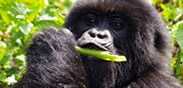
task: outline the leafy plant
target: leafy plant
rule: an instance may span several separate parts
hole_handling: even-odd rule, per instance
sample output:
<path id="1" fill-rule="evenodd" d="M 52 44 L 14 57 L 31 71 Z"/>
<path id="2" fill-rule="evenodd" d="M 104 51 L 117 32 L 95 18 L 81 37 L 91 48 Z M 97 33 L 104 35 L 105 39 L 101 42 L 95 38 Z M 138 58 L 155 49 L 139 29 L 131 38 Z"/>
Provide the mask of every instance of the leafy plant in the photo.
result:
<path id="1" fill-rule="evenodd" d="M 0 0 L 0 87 L 6 88 L 14 83 L 21 78 L 22 74 L 27 70 L 25 69 L 26 63 L 26 55 L 25 51 L 28 44 L 31 43 L 30 40 L 34 33 L 38 31 L 44 31 L 44 29 L 49 28 L 47 27 L 53 26 L 58 28 L 60 25 L 64 23 L 64 18 L 68 11 L 72 3 L 70 0 L 16 0 Z M 172 44 L 174 47 L 170 59 L 173 61 L 169 64 L 176 77 L 180 79 L 183 83 L 183 1 L 181 0 L 146 0 L 149 2 L 158 10 L 161 15 L 163 20 L 166 22 L 168 30 L 171 35 L 172 39 Z M 76 0 L 71 0 L 74 1 Z"/>

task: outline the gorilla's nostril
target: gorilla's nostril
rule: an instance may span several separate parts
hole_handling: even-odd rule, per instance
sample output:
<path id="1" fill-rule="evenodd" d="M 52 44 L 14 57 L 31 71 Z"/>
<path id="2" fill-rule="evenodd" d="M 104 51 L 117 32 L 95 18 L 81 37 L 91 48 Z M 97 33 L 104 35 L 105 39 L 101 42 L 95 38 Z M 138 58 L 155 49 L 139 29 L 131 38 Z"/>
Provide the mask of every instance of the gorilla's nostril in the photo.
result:
<path id="1" fill-rule="evenodd" d="M 97 37 L 101 39 L 103 39 L 107 37 L 107 35 L 103 34 L 97 34 Z"/>
<path id="2" fill-rule="evenodd" d="M 89 32 L 89 35 L 94 38 L 95 38 L 96 34 L 92 32 Z"/>

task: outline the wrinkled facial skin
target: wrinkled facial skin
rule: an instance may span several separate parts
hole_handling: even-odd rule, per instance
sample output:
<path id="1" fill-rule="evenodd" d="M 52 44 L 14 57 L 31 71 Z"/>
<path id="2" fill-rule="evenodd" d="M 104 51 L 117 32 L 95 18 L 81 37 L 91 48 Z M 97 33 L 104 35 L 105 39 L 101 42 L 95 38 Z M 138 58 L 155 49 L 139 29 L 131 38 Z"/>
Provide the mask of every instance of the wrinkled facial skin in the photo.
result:
<path id="1" fill-rule="evenodd" d="M 71 31 L 75 36 L 79 46 L 82 46 L 88 48 L 100 50 L 104 50 L 108 51 L 112 53 L 116 53 L 115 48 L 120 45 L 116 45 L 120 43 L 119 39 L 121 40 L 126 40 L 128 35 L 127 32 L 129 29 L 127 16 L 124 15 L 119 13 L 112 13 L 108 12 L 106 13 L 101 11 L 95 10 L 86 10 L 88 11 L 83 10 L 80 14 L 79 18 L 77 19 L 79 19 L 75 25 L 73 29 L 71 29 Z M 122 41 L 124 42 L 126 41 Z"/>

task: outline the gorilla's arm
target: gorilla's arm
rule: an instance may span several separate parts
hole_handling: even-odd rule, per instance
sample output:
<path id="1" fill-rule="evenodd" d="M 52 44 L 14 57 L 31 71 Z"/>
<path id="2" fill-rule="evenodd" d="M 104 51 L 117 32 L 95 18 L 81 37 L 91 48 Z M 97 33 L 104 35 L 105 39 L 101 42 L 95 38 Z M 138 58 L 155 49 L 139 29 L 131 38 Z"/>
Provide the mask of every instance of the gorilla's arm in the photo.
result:
<path id="1" fill-rule="evenodd" d="M 45 34 L 40 33 L 34 36 L 33 41 L 33 43 L 28 47 L 27 52 L 28 59 L 27 60 L 27 71 L 23 77 L 21 81 L 20 81 L 12 87 L 15 88 L 82 88 L 84 83 L 84 71 L 82 65 L 81 67 L 81 62 L 79 58 L 80 57 L 78 53 L 73 47 L 74 47 L 76 43 L 73 36 L 71 32 L 66 29 L 62 29 L 61 32 L 57 32 L 57 29 L 53 28 L 50 28 L 46 30 Z"/>

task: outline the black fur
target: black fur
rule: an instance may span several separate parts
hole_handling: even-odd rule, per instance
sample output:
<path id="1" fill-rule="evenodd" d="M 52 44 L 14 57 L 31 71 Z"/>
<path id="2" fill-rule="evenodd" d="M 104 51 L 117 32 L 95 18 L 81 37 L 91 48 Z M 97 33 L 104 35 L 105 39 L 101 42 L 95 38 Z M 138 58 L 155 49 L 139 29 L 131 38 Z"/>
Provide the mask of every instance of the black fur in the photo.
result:
<path id="1" fill-rule="evenodd" d="M 167 55 L 170 48 L 170 38 L 164 26 L 165 26 L 163 22 L 159 16 L 157 16 L 157 12 L 148 4 L 142 0 L 78 0 L 71 9 L 71 11 L 66 20 L 66 22 L 63 27 L 67 28 L 58 32 L 53 28 L 48 29 L 45 34 L 37 34 L 33 39 L 33 43 L 28 48 L 27 53 L 28 57 L 27 62 L 27 71 L 22 80 L 13 86 L 13 88 L 80 88 L 84 87 L 89 88 L 182 88 L 178 81 L 171 74 L 168 65 L 169 59 Z M 83 55 L 79 55 L 77 51 L 73 47 L 76 45 L 77 41 L 82 35 L 85 31 L 80 30 L 85 26 L 79 25 L 79 21 L 82 16 L 81 14 L 85 14 L 86 11 L 93 9 L 103 13 L 117 13 L 124 14 L 125 20 L 129 27 L 124 33 L 117 36 L 113 35 L 114 39 L 114 45 L 115 53 L 121 55 L 125 55 L 127 58 L 127 62 L 120 62 L 122 63 L 104 61 Z M 68 29 L 72 32 L 71 34 L 67 29 Z M 75 39 L 72 34 L 73 32 Z"/>
<path id="2" fill-rule="evenodd" d="M 76 45 L 76 43 L 72 34 L 67 31 L 63 30 L 60 31 L 62 32 L 57 32 L 57 29 L 53 28 L 50 28 L 46 30 L 45 34 L 39 33 L 34 36 L 33 40 L 33 44 L 30 45 L 27 50 L 28 59 L 27 60 L 27 71 L 23 77 L 21 81 L 14 85 L 13 88 L 82 88 L 85 83 L 84 78 L 85 74 L 84 73 L 83 67 L 81 64 L 80 56 L 77 51 L 72 47 Z"/>

